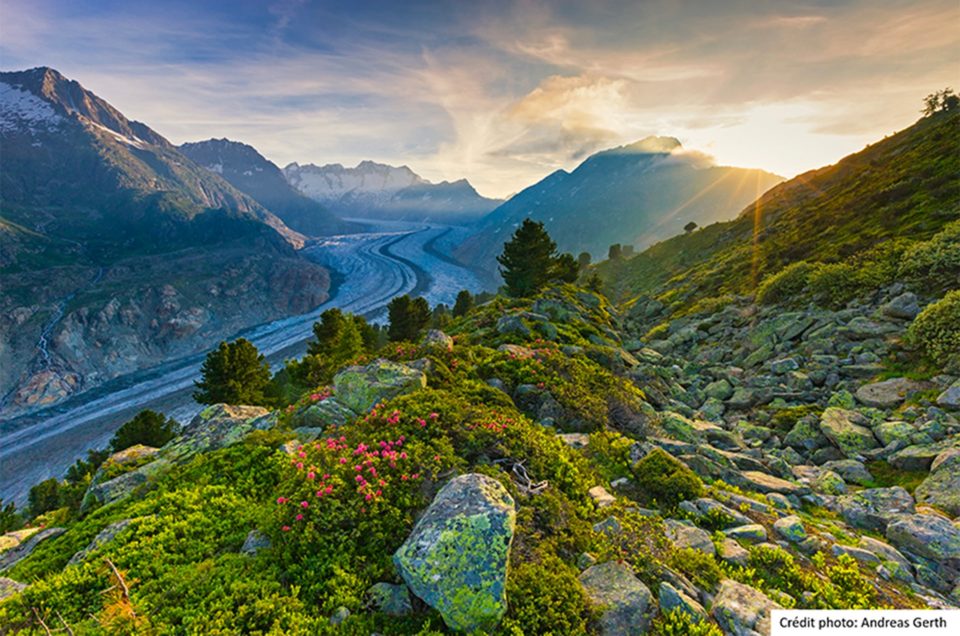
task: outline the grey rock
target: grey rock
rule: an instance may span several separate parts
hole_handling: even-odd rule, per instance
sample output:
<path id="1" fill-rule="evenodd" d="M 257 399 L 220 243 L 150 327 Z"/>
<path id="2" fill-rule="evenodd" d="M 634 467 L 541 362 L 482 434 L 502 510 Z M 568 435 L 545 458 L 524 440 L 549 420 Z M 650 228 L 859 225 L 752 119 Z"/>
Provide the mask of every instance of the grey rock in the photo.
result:
<path id="1" fill-rule="evenodd" d="M 111 524 L 107 526 L 95 536 L 91 543 L 82 550 L 74 554 L 68 562 L 68 565 L 74 565 L 83 561 L 93 552 L 112 540 L 121 532 L 132 523 L 132 519 L 126 519 Z"/>
<path id="2" fill-rule="evenodd" d="M 379 582 L 370 587 L 366 594 L 370 605 L 375 610 L 391 616 L 403 616 L 412 613 L 412 606 L 408 588 L 404 585 L 400 585 L 383 582 Z"/>
<path id="3" fill-rule="evenodd" d="M 859 454 L 863 451 L 878 447 L 878 443 L 871 430 L 867 427 L 868 421 L 859 412 L 831 407 L 825 410 L 821 416 L 820 423 L 820 428 L 824 435 L 839 449 L 848 456 L 854 456 Z"/>
<path id="4" fill-rule="evenodd" d="M 960 410 L 960 380 L 958 380 L 940 394 L 937 398 L 937 403 L 940 407 L 953 410 Z"/>
<path id="5" fill-rule="evenodd" d="M 588 493 L 596 505 L 600 508 L 608 507 L 616 502 L 616 497 L 612 495 L 602 486 L 597 485 L 589 489 Z"/>
<path id="6" fill-rule="evenodd" d="M 680 549 L 687 548 L 698 550 L 711 555 L 715 554 L 716 550 L 709 534 L 701 529 L 674 519 L 666 519 L 664 522 L 666 536 L 676 548 Z"/>
<path id="7" fill-rule="evenodd" d="M 886 315 L 895 318 L 906 320 L 912 320 L 920 311 L 920 309 L 916 295 L 910 292 L 906 292 L 894 298 L 887 303 L 882 308 L 882 312 Z"/>
<path id="8" fill-rule="evenodd" d="M 27 588 L 27 584 L 22 583 L 6 577 L 0 577 L 0 602 L 1 602 L 17 594 Z"/>
<path id="9" fill-rule="evenodd" d="M 579 580 L 589 600 L 594 604 L 604 608 L 600 617 L 600 633 L 605 636 L 629 636 L 645 634 L 650 621 L 652 595 L 648 588 L 636 577 L 631 569 L 623 563 L 607 562 L 589 568 L 580 575 Z"/>
<path id="10" fill-rule="evenodd" d="M 795 515 L 790 515 L 774 521 L 773 528 L 777 535 L 790 542 L 795 543 L 799 543 L 808 537 L 801 519 Z"/>
<path id="11" fill-rule="evenodd" d="M 258 553 L 261 549 L 265 549 L 271 547 L 271 542 L 269 538 L 258 530 L 251 530 L 248 534 L 240 550 L 241 554 L 252 555 Z"/>
<path id="12" fill-rule="evenodd" d="M 32 535 L 27 539 L 18 545 L 4 552 L 0 553 L 0 572 L 6 571 L 30 555 L 37 546 L 42 542 L 60 535 L 67 531 L 63 528 L 55 527 L 42 530 Z"/>
<path id="13" fill-rule="evenodd" d="M 852 459 L 843 459 L 825 462 L 822 467 L 838 474 L 847 482 L 865 486 L 870 484 L 873 480 L 873 476 L 865 466 L 863 462 Z"/>
<path id="14" fill-rule="evenodd" d="M 750 525 L 741 526 L 727 529 L 723 531 L 726 536 L 736 540 L 755 544 L 767 541 L 767 533 L 765 527 L 759 524 L 748 524 Z"/>
<path id="15" fill-rule="evenodd" d="M 725 538 L 718 546 L 719 557 L 723 560 L 742 567 L 747 567 L 749 560 L 749 552 L 733 539 L 729 538 Z"/>
<path id="16" fill-rule="evenodd" d="M 864 385 L 858 388 L 855 395 L 858 401 L 867 406 L 884 409 L 892 409 L 899 405 L 911 394 L 923 389 L 925 385 L 905 378 L 894 378 L 888 380 Z"/>
<path id="17" fill-rule="evenodd" d="M 676 610 L 686 614 L 696 623 L 700 622 L 706 617 L 706 613 L 702 605 L 684 592 L 678 589 L 668 582 L 662 581 L 659 587 L 658 599 L 661 612 L 667 614 Z"/>
<path id="18" fill-rule="evenodd" d="M 936 515 L 922 514 L 905 514 L 897 517 L 890 522 L 886 529 L 886 538 L 902 550 L 938 561 L 960 558 L 960 530 L 951 522 Z"/>
<path id="19" fill-rule="evenodd" d="M 420 344 L 429 349 L 446 352 L 452 352 L 454 348 L 454 343 L 453 338 L 441 331 L 432 329 L 427 332 Z"/>
<path id="20" fill-rule="evenodd" d="M 916 501 L 936 506 L 954 517 L 960 516 L 960 448 L 951 448 L 940 453 L 931 463 L 931 471 L 927 478 L 915 489 Z"/>
<path id="21" fill-rule="evenodd" d="M 906 490 L 898 486 L 887 488 L 866 489 L 859 492 L 837 497 L 835 504 L 839 512 L 849 524 L 855 527 L 883 533 L 891 519 L 902 514 L 913 514 L 915 507 L 914 500 Z"/>
<path id="22" fill-rule="evenodd" d="M 771 610 L 782 607 L 757 589 L 727 578 L 721 585 L 720 590 L 714 600 L 712 614 L 726 634 L 733 636 L 753 636 L 770 633 L 771 623 Z"/>
<path id="23" fill-rule="evenodd" d="M 838 544 L 834 544 L 831 549 L 832 553 L 836 556 L 847 555 L 866 563 L 880 563 L 880 560 L 876 554 L 863 548 Z"/>

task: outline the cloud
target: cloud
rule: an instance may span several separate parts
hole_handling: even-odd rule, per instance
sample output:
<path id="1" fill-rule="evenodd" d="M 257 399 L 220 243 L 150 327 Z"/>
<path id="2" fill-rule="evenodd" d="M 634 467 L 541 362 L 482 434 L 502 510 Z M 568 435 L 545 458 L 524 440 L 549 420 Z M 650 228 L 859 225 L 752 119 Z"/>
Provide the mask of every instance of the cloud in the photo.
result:
<path id="1" fill-rule="evenodd" d="M 175 142 L 225 135 L 251 144 L 282 166 L 289 161 L 352 164 L 367 158 L 408 165 L 430 179 L 469 178 L 482 193 L 501 196 L 520 189 L 559 167 L 571 169 L 587 154 L 654 134 L 671 135 L 725 163 L 767 168 L 787 175 L 824 164 L 915 121 L 923 94 L 958 82 L 960 43 L 955 28 L 960 12 L 954 0 L 847 0 L 843 2 L 780 2 L 668 0 L 590 2 L 502 0 L 480 3 L 372 0 L 362 3 L 343 0 L 222 3 L 204 0 L 172 0 L 161 5 L 143 0 L 0 0 L 0 55 L 6 68 L 52 65 Z"/>

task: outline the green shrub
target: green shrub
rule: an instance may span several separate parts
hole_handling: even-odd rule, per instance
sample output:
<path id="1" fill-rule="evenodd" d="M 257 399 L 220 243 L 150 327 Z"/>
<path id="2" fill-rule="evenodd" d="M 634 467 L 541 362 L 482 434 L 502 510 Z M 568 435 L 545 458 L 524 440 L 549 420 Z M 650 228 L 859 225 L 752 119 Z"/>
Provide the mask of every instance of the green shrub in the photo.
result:
<path id="1" fill-rule="evenodd" d="M 908 329 L 908 338 L 924 352 L 933 361 L 951 371 L 960 370 L 960 289 L 949 293 L 940 300 L 926 307 L 915 319 Z"/>
<path id="2" fill-rule="evenodd" d="M 675 551 L 670 557 L 670 566 L 686 575 L 690 580 L 698 586 L 711 591 L 715 590 L 724 577 L 722 570 L 713 556 L 702 551 L 690 548 L 684 548 Z"/>
<path id="3" fill-rule="evenodd" d="M 684 464 L 658 447 L 634 464 L 633 471 L 639 492 L 645 493 L 650 500 L 668 508 L 673 508 L 682 501 L 699 497 L 703 489 L 703 484 L 699 477 Z"/>
<path id="4" fill-rule="evenodd" d="M 905 251 L 901 260 L 898 273 L 899 276 L 912 282 L 922 289 L 931 290 L 949 289 L 951 285 L 955 287 L 960 277 L 960 222 L 953 222 L 928 241 L 918 242 Z"/>
<path id="5" fill-rule="evenodd" d="M 816 270 L 816 266 L 805 261 L 801 261 L 790 264 L 778 272 L 765 278 L 758 287 L 756 295 L 756 302 L 762 304 L 790 304 L 797 299 L 808 285 L 811 274 Z"/>
<path id="6" fill-rule="evenodd" d="M 122 425 L 113 436 L 110 442 L 110 448 L 112 452 L 117 452 L 139 444 L 157 448 L 162 447 L 179 433 L 180 427 L 176 420 L 150 410 L 144 410 L 139 413 L 131 420 Z"/>
<path id="7" fill-rule="evenodd" d="M 687 613 L 678 608 L 666 614 L 662 614 L 652 623 L 650 632 L 652 636 L 723 636 L 723 633 L 717 625 L 705 620 L 697 622 Z"/>
<path id="8" fill-rule="evenodd" d="M 586 634 L 587 604 L 575 570 L 555 556 L 543 553 L 538 562 L 526 562 L 511 566 L 507 583 L 507 593 L 509 600 L 509 610 L 502 627 L 507 633 L 532 634 L 563 636 L 568 635 Z"/>

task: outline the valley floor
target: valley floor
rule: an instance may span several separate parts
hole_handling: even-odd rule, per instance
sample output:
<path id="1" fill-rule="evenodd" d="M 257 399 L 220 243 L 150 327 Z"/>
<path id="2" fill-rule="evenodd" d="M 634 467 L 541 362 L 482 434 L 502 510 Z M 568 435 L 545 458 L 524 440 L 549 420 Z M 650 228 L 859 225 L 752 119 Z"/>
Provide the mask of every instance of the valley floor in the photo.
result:
<path id="1" fill-rule="evenodd" d="M 325 310 L 334 306 L 378 322 L 384 316 L 386 304 L 394 297 L 408 292 L 425 296 L 432 305 L 441 302 L 451 304 L 460 289 L 478 290 L 483 286 L 478 274 L 460 266 L 439 251 L 459 229 L 433 224 L 367 222 L 369 232 L 322 239 L 304 249 L 311 258 L 338 273 L 340 281 L 329 300 L 309 313 L 261 325 L 240 334 L 253 342 L 275 367 L 287 358 L 303 354 L 315 320 Z M 163 411 L 182 421 L 189 421 L 200 409 L 191 396 L 204 355 L 174 361 L 152 369 L 115 380 L 42 411 L 0 423 L 0 500 L 23 502 L 31 485 L 61 474 L 88 449 L 103 446 L 122 423 L 144 408 Z"/>

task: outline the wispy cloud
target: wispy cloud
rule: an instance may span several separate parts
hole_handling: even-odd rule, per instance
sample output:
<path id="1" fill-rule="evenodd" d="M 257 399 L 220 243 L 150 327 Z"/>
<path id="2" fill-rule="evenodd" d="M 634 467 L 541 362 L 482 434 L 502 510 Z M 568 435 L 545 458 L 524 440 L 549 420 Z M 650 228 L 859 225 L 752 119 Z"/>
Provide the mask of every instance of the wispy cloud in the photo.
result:
<path id="1" fill-rule="evenodd" d="M 250 143 L 282 166 L 289 161 L 354 163 L 367 158 L 406 164 L 432 179 L 468 177 L 484 194 L 506 195 L 560 167 L 571 168 L 588 153 L 652 134 L 672 135 L 726 163 L 762 167 L 788 175 L 826 163 L 915 120 L 921 96 L 935 89 L 959 83 L 960 38 L 955 33 L 960 11 L 955 1 L 848 0 L 844 2 L 777 2 L 665 0 L 642 2 L 492 1 L 488 3 L 278 0 L 271 3 L 182 0 L 160 3 L 132 0 L 0 0 L 0 60 L 6 69 L 48 64 L 85 84 L 132 117 L 144 121 L 175 142 L 223 135 Z"/>

